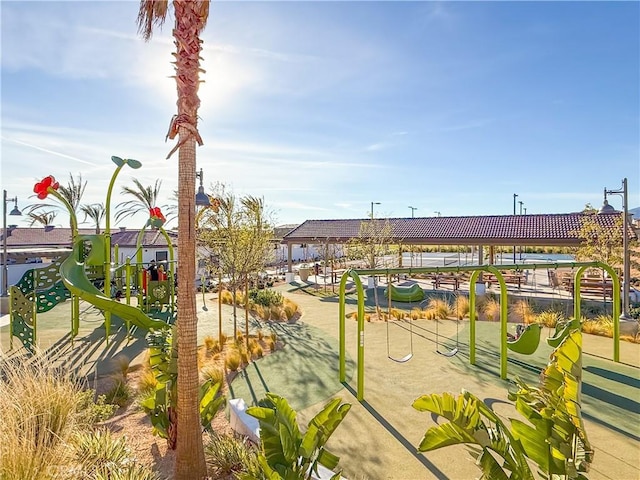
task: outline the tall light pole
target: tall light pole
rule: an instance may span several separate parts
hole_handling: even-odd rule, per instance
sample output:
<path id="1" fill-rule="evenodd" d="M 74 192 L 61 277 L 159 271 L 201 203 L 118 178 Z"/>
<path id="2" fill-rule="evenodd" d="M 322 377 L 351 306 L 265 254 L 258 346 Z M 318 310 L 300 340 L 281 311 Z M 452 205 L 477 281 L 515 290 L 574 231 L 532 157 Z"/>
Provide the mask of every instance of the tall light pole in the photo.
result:
<path id="1" fill-rule="evenodd" d="M 630 320 L 629 309 L 630 266 L 629 238 L 628 237 L 628 201 L 627 178 L 623 178 L 622 183 L 622 188 L 619 190 L 610 190 L 604 189 L 604 206 L 598 211 L 601 214 L 615 213 L 615 209 L 608 204 L 607 199 L 607 195 L 614 194 L 618 194 L 622 196 L 623 202 L 623 278 L 622 287 L 623 291 L 621 320 Z"/>
<path id="2" fill-rule="evenodd" d="M 523 211 L 523 206 L 524 202 L 522 201 L 518 201 L 520 209 L 519 210 L 519 214 L 522 215 Z"/>
<path id="3" fill-rule="evenodd" d="M 413 245 L 411 245 L 410 257 L 411 263 L 411 268 L 413 268 Z M 413 220 L 415 210 L 417 210 L 417 207 L 409 206 L 408 207 L 410 210 L 411 208 L 411 217 Z"/>
<path id="4" fill-rule="evenodd" d="M 515 217 L 516 213 L 516 199 L 518 196 L 518 194 L 514 193 L 513 196 L 513 214 Z M 516 262 L 516 247 L 514 244 L 513 249 L 513 259 L 514 265 Z"/>
<path id="5" fill-rule="evenodd" d="M 204 169 L 200 168 L 200 172 L 196 172 L 196 179 L 200 178 L 200 183 L 198 189 L 198 191 L 195 197 L 195 202 L 196 206 L 200 206 L 207 207 L 211 205 L 209 198 L 204 191 L 203 180 L 203 170 Z"/>
<path id="6" fill-rule="evenodd" d="M 434 213 L 438 216 L 436 217 L 441 217 L 441 212 L 439 211 L 434 211 Z"/>
<path id="7" fill-rule="evenodd" d="M 379 202 L 373 202 L 372 200 L 371 205 L 371 218 L 373 221 L 374 217 L 374 205 L 381 205 L 381 203 Z"/>
<path id="8" fill-rule="evenodd" d="M 7 225 L 7 202 L 14 202 L 14 207 L 9 214 L 13 216 L 20 216 L 21 212 L 17 207 L 17 196 L 13 198 L 7 198 L 7 190 L 3 190 L 3 263 L 3 271 L 2 294 L 3 298 L 7 296 L 8 288 L 8 268 L 7 245 L 7 238 L 8 234 Z"/>

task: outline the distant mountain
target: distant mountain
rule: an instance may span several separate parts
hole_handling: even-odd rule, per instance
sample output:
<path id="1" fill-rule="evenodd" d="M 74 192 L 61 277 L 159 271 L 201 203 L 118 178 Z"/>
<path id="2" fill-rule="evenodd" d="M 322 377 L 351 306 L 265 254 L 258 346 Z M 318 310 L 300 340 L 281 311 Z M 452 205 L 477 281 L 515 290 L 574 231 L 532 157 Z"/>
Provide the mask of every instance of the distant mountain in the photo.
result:
<path id="1" fill-rule="evenodd" d="M 640 207 L 635 207 L 637 208 L 630 209 L 627 211 L 631 214 L 632 214 L 635 219 L 640 219 Z"/>

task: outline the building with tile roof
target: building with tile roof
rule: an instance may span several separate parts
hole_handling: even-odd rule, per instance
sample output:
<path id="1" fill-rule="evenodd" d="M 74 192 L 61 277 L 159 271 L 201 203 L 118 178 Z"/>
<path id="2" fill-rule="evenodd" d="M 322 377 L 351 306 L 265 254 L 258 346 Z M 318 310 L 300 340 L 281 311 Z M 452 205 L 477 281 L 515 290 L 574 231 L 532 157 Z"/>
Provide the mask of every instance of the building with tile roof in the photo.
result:
<path id="1" fill-rule="evenodd" d="M 393 243 L 408 245 L 449 245 L 482 247 L 509 246 L 544 246 L 575 247 L 580 245 L 583 240 L 578 235 L 582 221 L 588 216 L 606 228 L 619 228 L 617 223 L 619 212 L 615 214 L 593 215 L 580 213 L 485 216 L 399 218 L 381 218 L 373 221 L 388 222 L 391 230 L 390 235 Z M 282 242 L 291 251 L 292 245 L 309 243 L 320 244 L 343 244 L 354 238 L 359 238 L 362 223 L 372 221 L 369 219 L 343 219 L 339 220 L 307 220 L 284 236 Z M 629 236 L 636 238 L 635 231 L 630 229 Z M 291 268 L 291 254 L 287 265 Z"/>

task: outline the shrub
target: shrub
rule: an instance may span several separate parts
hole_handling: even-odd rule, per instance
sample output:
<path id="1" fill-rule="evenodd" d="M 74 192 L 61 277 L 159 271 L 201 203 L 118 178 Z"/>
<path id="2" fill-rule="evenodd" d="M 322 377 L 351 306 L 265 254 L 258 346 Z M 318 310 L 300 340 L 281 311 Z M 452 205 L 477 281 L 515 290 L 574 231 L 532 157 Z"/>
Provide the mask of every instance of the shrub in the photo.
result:
<path id="1" fill-rule="evenodd" d="M 210 334 L 203 339 L 204 346 L 207 352 L 216 353 L 212 351 L 216 348 L 218 342 Z"/>
<path id="2" fill-rule="evenodd" d="M 271 331 L 269 335 L 273 342 L 276 342 L 277 340 L 277 333 L 275 331 Z"/>
<path id="3" fill-rule="evenodd" d="M 485 303 L 483 307 L 483 312 L 487 319 L 491 321 L 495 321 L 499 320 L 500 316 L 500 302 L 496 299 L 492 298 L 488 298 Z"/>
<path id="4" fill-rule="evenodd" d="M 138 391 L 142 393 L 155 390 L 158 384 L 158 382 L 154 374 L 151 370 L 144 370 L 139 377 L 137 383 L 137 387 Z"/>
<path id="5" fill-rule="evenodd" d="M 469 301 L 467 297 L 458 293 L 455 298 L 453 307 L 452 308 L 456 317 L 461 320 L 467 316 L 469 312 Z"/>
<path id="6" fill-rule="evenodd" d="M 125 355 L 121 354 L 112 359 L 112 363 L 116 370 L 121 374 L 123 378 L 127 379 L 126 378 L 129 372 L 130 365 L 130 361 Z"/>
<path id="7" fill-rule="evenodd" d="M 59 476 L 73 460 L 73 455 L 68 446 L 76 432 L 87 426 L 90 415 L 86 414 L 87 397 L 81 395 L 80 387 L 64 372 L 58 371 L 46 365 L 42 359 L 36 359 L 35 363 L 28 365 L 12 360 L 0 360 L 0 367 L 3 377 L 0 383 L 0 438 L 2 442 L 2 453 L 0 457 L 0 477 L 8 479 L 38 479 L 49 480 Z"/>
<path id="8" fill-rule="evenodd" d="M 272 338 L 268 337 L 264 339 L 265 345 L 271 352 L 275 351 L 276 345 L 275 341 Z"/>
<path id="9" fill-rule="evenodd" d="M 224 372 L 220 367 L 213 365 L 207 365 L 201 369 L 200 372 L 203 382 L 210 380 L 214 383 L 224 383 L 225 376 Z"/>
<path id="10" fill-rule="evenodd" d="M 556 311 L 550 310 L 545 310 L 537 315 L 535 318 L 535 322 L 539 323 L 547 327 L 551 328 L 555 328 L 558 322 L 562 321 L 562 317 L 560 313 Z"/>
<path id="11" fill-rule="evenodd" d="M 261 341 L 264 337 L 264 332 L 262 330 L 258 330 L 257 333 L 257 337 L 258 341 Z"/>
<path id="12" fill-rule="evenodd" d="M 276 291 L 269 289 L 253 289 L 249 291 L 249 296 L 252 302 L 253 302 L 257 305 L 260 305 L 264 307 L 279 306 L 283 305 L 284 298 L 282 294 Z"/>
<path id="13" fill-rule="evenodd" d="M 264 353 L 262 347 L 256 343 L 251 350 L 253 356 L 257 358 L 262 358 Z"/>
<path id="14" fill-rule="evenodd" d="M 226 334 L 222 333 L 220 335 L 220 343 L 221 351 L 222 349 L 226 343 L 228 339 L 228 337 Z"/>
<path id="15" fill-rule="evenodd" d="M 298 305 L 294 302 L 291 300 L 285 298 L 284 301 L 283 307 L 285 314 L 287 320 L 291 320 L 298 311 Z"/>
<path id="16" fill-rule="evenodd" d="M 127 383 L 125 378 L 119 375 L 113 377 L 114 383 L 112 387 L 106 392 L 105 396 L 108 403 L 117 405 L 122 408 L 127 403 L 131 397 L 131 388 Z"/>
<path id="17" fill-rule="evenodd" d="M 427 309 L 433 311 L 435 318 L 440 319 L 444 319 L 448 318 L 451 314 L 451 306 L 447 301 L 443 299 L 431 298 L 428 303 Z"/>
<path id="18" fill-rule="evenodd" d="M 129 449 L 124 438 L 115 439 L 108 430 L 82 432 L 74 438 L 74 449 L 77 460 L 80 465 L 81 473 L 77 471 L 76 478 L 85 478 L 95 480 L 159 480 L 158 476 L 146 467 L 136 462 Z"/>
<path id="19" fill-rule="evenodd" d="M 415 307 L 417 308 L 413 308 L 410 313 L 410 316 L 412 320 L 416 320 L 422 317 L 423 311 L 419 308 Z"/>
<path id="20" fill-rule="evenodd" d="M 237 350 L 231 349 L 227 352 L 225 359 L 225 365 L 227 369 L 233 372 L 236 372 L 240 366 L 242 361 L 240 354 Z"/>
<path id="21" fill-rule="evenodd" d="M 402 310 L 395 308 L 391 308 L 390 311 L 390 316 L 396 319 L 396 320 L 400 320 L 404 318 L 404 313 Z"/>
<path id="22" fill-rule="evenodd" d="M 284 308 L 282 306 L 272 305 L 270 308 L 270 318 L 273 320 L 286 321 L 288 320 L 287 315 Z"/>
<path id="23" fill-rule="evenodd" d="M 92 424 L 105 421 L 112 417 L 119 406 L 107 403 L 105 395 L 98 395 L 94 402 L 95 390 L 83 390 L 78 393 L 78 408 L 82 413 L 83 418 L 85 418 L 87 423 Z"/>
<path id="24" fill-rule="evenodd" d="M 242 474 L 249 474 L 251 478 L 260 479 L 264 478 L 257 460 L 257 450 L 247 441 L 243 441 L 227 435 L 223 435 L 216 433 L 211 433 L 204 446 L 204 451 L 207 465 L 211 474 L 218 478 L 225 478 L 232 475 L 236 478 Z"/>
<path id="25" fill-rule="evenodd" d="M 231 305 L 233 304 L 233 298 L 232 294 L 229 290 L 225 289 L 223 289 L 220 293 L 221 302 L 224 304 Z"/>
<path id="26" fill-rule="evenodd" d="M 510 306 L 510 309 L 512 314 L 516 316 L 518 320 L 522 323 L 529 324 L 535 322 L 535 314 L 533 309 L 529 301 L 520 299 Z"/>
<path id="27" fill-rule="evenodd" d="M 606 315 L 600 315 L 593 319 L 587 320 L 583 322 L 582 327 L 583 332 L 602 336 L 611 337 L 613 336 L 613 322 L 612 318 Z"/>

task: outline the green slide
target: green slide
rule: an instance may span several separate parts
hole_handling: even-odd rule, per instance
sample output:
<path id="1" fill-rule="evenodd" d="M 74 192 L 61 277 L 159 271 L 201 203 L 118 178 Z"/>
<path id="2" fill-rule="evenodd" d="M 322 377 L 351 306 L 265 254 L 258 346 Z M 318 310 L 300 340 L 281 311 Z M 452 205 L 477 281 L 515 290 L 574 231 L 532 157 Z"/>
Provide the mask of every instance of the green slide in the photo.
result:
<path id="1" fill-rule="evenodd" d="M 424 292 L 420 285 L 416 283 L 408 287 L 394 286 L 392 283 L 389 287 L 391 290 L 391 298 L 393 301 L 404 302 L 414 302 L 421 301 L 424 297 Z M 389 293 L 386 288 L 383 295 L 388 298 Z"/>
<path id="2" fill-rule="evenodd" d="M 80 298 L 92 304 L 101 310 L 110 312 L 116 315 L 125 321 L 129 321 L 136 326 L 147 330 L 167 328 L 169 326 L 164 322 L 152 319 L 137 308 L 111 299 L 93 285 L 86 275 L 84 263 L 77 261 L 79 255 L 79 251 L 82 247 L 82 240 L 75 241 L 73 254 L 68 257 L 60 266 L 60 275 L 67 289 Z"/>

